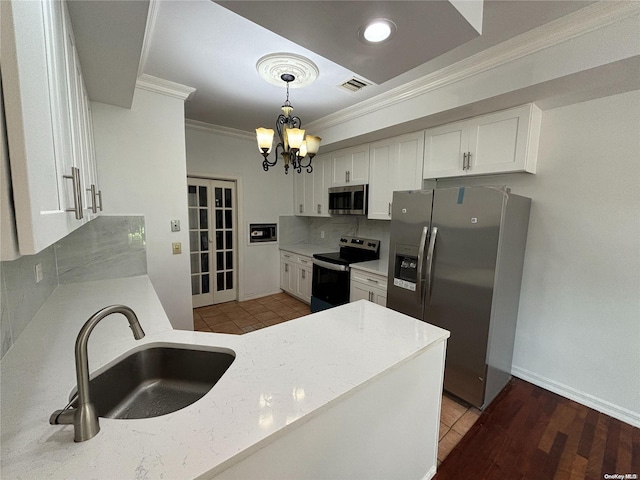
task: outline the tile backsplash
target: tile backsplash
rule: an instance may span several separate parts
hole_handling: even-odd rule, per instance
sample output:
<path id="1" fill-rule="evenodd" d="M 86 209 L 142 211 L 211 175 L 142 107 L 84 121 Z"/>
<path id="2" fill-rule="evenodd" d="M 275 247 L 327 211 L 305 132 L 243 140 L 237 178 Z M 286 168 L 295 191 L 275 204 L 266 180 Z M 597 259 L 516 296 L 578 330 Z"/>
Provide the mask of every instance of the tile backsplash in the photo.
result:
<path id="1" fill-rule="evenodd" d="M 147 274 L 144 220 L 143 216 L 101 216 L 78 229 L 48 248 L 35 255 L 24 256 L 12 261 L 0 262 L 0 313 L 1 357 L 5 354 L 47 299 L 59 284 L 135 276 Z M 43 276 L 42 281 L 35 283 L 35 268 L 37 264 L 41 265 Z"/>
<path id="2" fill-rule="evenodd" d="M 389 232 L 390 222 L 382 220 L 370 220 L 363 216 L 304 217 L 300 216 L 279 216 L 279 245 L 309 244 L 326 246 L 333 251 L 337 251 L 340 237 L 344 235 L 356 236 L 380 240 L 380 258 L 388 258 L 390 233 Z"/>

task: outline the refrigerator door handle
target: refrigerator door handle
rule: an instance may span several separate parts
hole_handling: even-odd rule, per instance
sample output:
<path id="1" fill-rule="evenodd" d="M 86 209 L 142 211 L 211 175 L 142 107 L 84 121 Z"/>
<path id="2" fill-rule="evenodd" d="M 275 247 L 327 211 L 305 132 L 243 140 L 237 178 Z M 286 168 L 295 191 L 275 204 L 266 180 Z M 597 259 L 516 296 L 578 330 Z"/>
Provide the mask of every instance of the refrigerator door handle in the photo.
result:
<path id="1" fill-rule="evenodd" d="M 427 257 L 427 270 L 426 274 L 427 282 L 427 288 L 426 286 L 427 296 L 426 303 L 428 306 L 431 302 L 432 278 L 433 263 L 436 239 L 437 235 L 438 229 L 437 227 L 433 227 L 431 233 L 428 250 Z"/>
<path id="2" fill-rule="evenodd" d="M 423 285 L 422 274 L 424 259 L 424 253 L 428 231 L 428 227 L 424 225 L 422 232 L 420 243 L 418 248 L 417 271 L 417 280 L 418 284 L 416 289 L 421 303 L 423 302 L 423 298 L 424 292 Z"/>

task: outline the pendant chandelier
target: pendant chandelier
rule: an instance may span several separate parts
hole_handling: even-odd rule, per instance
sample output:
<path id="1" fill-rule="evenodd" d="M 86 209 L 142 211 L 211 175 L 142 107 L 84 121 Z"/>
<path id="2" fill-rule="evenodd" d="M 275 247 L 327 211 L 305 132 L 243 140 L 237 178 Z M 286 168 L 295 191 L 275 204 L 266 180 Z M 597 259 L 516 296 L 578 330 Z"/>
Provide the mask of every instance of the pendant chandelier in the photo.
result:
<path id="1" fill-rule="evenodd" d="M 269 161 L 268 156 L 272 149 L 274 130 L 260 127 L 256 129 L 256 135 L 259 148 L 264 158 L 262 164 L 264 171 L 276 165 L 280 154 L 284 162 L 285 174 L 287 174 L 290 166 L 300 174 L 303 168 L 309 173 L 313 172 L 312 160 L 318 151 L 321 139 L 317 136 L 305 135 L 305 130 L 301 129 L 301 121 L 299 117 L 292 115 L 293 107 L 289 100 L 289 84 L 295 80 L 295 76 L 289 73 L 283 73 L 280 78 L 286 83 L 286 99 L 281 108 L 283 113 L 279 115 L 276 121 L 276 128 L 280 140 L 276 147 L 274 161 Z"/>

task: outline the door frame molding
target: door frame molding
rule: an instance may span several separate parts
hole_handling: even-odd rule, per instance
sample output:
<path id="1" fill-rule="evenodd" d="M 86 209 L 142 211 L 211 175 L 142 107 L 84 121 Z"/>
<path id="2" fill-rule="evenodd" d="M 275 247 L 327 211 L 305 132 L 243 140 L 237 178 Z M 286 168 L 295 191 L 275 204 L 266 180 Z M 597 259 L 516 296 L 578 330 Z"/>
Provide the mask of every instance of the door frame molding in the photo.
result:
<path id="1" fill-rule="evenodd" d="M 245 296 L 244 279 L 244 249 L 245 247 L 243 239 L 246 238 L 246 227 L 244 223 L 243 192 L 242 176 L 233 174 L 211 174 L 194 172 L 187 170 L 186 176 L 208 180 L 234 181 L 236 185 L 237 221 L 237 259 L 238 271 L 237 273 L 238 301 L 243 301 Z"/>

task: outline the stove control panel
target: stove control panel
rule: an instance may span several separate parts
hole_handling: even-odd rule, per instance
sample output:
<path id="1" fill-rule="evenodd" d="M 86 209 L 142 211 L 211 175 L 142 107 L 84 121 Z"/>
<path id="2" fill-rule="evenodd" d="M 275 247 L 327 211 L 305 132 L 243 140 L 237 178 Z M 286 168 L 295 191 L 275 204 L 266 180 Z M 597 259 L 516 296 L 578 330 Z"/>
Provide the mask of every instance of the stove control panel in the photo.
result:
<path id="1" fill-rule="evenodd" d="M 369 251 L 375 252 L 379 251 L 380 244 L 380 240 L 362 238 L 358 237 L 344 236 L 340 238 L 339 243 L 340 247 L 347 247 L 356 248 Z"/>

